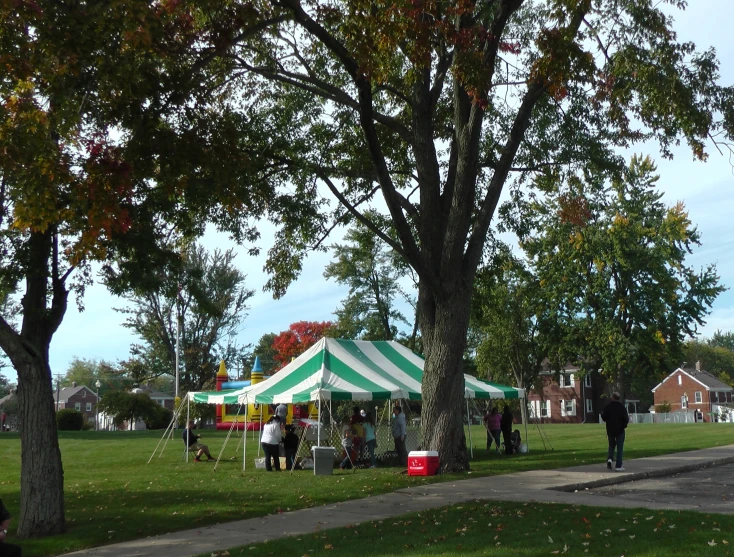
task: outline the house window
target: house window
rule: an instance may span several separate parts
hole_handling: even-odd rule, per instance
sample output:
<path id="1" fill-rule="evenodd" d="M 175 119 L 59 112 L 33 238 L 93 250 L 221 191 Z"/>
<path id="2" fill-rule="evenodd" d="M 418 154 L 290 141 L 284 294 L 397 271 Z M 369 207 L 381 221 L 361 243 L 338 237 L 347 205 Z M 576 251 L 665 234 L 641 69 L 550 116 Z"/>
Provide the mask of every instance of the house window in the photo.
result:
<path id="1" fill-rule="evenodd" d="M 550 417 L 550 405 L 549 401 L 545 400 L 547 401 L 540 401 L 540 416 L 543 417 Z"/>
<path id="2" fill-rule="evenodd" d="M 584 383 L 585 387 L 590 388 L 592 387 L 592 380 L 590 374 L 587 374 L 584 379 Z"/>
<path id="3" fill-rule="evenodd" d="M 678 384 L 679 386 L 682 385 L 682 375 L 680 374 L 679 373 L 677 377 L 678 381 Z"/>
<path id="4" fill-rule="evenodd" d="M 586 412 L 589 413 L 593 413 L 593 401 L 590 399 L 586 399 Z"/>
<path id="5" fill-rule="evenodd" d="M 92 410 L 92 404 L 91 402 L 87 402 L 86 405 L 86 410 L 87 412 L 91 412 Z"/>
<path id="6" fill-rule="evenodd" d="M 711 402 L 718 402 L 717 392 L 715 391 L 711 391 L 710 394 Z"/>
<path id="7" fill-rule="evenodd" d="M 82 390 L 82 398 L 86 398 L 87 394 L 86 390 L 84 390 L 86 389 Z"/>
<path id="8" fill-rule="evenodd" d="M 575 400 L 571 399 L 571 400 L 560 400 L 561 412 L 561 416 L 575 416 L 576 412 L 575 411 Z"/>
<path id="9" fill-rule="evenodd" d="M 77 411 L 81 411 L 81 404 L 82 403 L 78 402 L 76 403 L 75 404 L 75 408 Z"/>
<path id="10" fill-rule="evenodd" d="M 165 401 L 166 400 L 162 399 L 160 400 L 159 401 L 159 402 L 161 406 L 165 406 Z"/>
<path id="11" fill-rule="evenodd" d="M 695 394 L 695 403 L 702 403 L 702 392 L 700 391 L 696 391 Z"/>
<path id="12" fill-rule="evenodd" d="M 559 380 L 560 387 L 564 388 L 573 387 L 573 374 L 561 374 Z"/>
<path id="13" fill-rule="evenodd" d="M 681 398 L 681 405 L 682 409 L 687 409 L 688 405 L 688 398 L 686 395 L 682 395 Z"/>

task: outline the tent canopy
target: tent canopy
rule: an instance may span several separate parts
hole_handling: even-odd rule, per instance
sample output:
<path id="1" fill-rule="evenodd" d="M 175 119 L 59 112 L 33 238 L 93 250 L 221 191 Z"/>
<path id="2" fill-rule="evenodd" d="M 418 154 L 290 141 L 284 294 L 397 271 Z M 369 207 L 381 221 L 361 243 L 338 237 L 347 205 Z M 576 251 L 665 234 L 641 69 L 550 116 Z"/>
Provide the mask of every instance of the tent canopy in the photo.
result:
<path id="1" fill-rule="evenodd" d="M 209 404 L 222 404 L 233 405 L 239 403 L 238 398 L 247 388 L 242 388 L 240 389 L 233 389 L 218 391 L 189 392 L 188 397 L 191 402 Z"/>
<path id="2" fill-rule="evenodd" d="M 406 347 L 394 341 L 355 341 L 339 339 L 324 338 L 269 379 L 243 390 L 238 396 L 239 402 L 268 404 L 281 403 L 301 403 L 318 400 L 381 400 L 398 399 L 421 400 L 424 360 Z M 524 390 L 490 383 L 465 374 L 465 398 L 492 399 L 515 399 L 524 397 Z"/>

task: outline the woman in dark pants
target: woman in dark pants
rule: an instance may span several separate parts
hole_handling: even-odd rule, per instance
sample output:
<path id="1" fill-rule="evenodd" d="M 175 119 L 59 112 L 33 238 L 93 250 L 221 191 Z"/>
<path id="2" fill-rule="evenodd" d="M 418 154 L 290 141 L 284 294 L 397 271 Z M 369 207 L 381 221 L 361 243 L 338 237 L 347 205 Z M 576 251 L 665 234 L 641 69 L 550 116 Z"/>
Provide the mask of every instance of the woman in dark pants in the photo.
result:
<path id="1" fill-rule="evenodd" d="M 501 420 L 501 427 L 505 448 L 505 453 L 509 455 L 513 454 L 513 448 L 511 440 L 513 417 L 512 413 L 508 405 L 505 404 Z"/>
<path id="2" fill-rule="evenodd" d="M 276 471 L 280 471 L 279 447 L 282 437 L 281 425 L 277 417 L 272 416 L 263 428 L 261 439 L 261 445 L 265 454 L 266 471 L 272 471 L 271 458 Z"/>

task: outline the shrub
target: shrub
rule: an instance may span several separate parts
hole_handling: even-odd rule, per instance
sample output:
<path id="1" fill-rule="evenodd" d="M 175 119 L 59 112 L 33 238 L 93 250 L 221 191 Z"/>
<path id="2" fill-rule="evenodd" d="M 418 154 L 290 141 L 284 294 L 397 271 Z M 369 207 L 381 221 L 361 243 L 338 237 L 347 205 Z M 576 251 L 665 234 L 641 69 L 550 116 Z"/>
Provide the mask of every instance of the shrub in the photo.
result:
<path id="1" fill-rule="evenodd" d="M 662 403 L 657 405 L 656 408 L 656 412 L 659 413 L 670 413 L 672 408 L 672 405 L 667 401 L 663 401 Z"/>
<path id="2" fill-rule="evenodd" d="M 166 429 L 171 422 L 173 413 L 168 409 L 162 406 L 155 406 L 145 418 L 146 427 L 150 430 L 157 429 Z"/>
<path id="3" fill-rule="evenodd" d="M 59 410 L 56 415 L 57 426 L 58 430 L 65 431 L 77 431 L 82 430 L 85 419 L 85 416 L 78 410 L 68 408 Z"/>

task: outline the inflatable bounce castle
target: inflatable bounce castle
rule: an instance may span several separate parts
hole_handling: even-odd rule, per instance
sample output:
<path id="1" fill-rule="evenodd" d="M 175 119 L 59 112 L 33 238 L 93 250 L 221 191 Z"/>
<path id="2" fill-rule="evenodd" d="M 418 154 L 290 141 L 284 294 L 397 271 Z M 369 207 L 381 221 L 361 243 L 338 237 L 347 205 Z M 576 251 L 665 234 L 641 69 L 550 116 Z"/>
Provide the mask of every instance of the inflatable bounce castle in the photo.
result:
<path id="1" fill-rule="evenodd" d="M 249 405 L 226 404 L 216 405 L 216 429 L 229 430 L 235 422 L 235 429 L 259 430 L 262 424 L 266 423 L 271 416 L 275 414 L 276 404 L 258 404 L 254 403 Z M 221 361 L 216 377 L 216 391 L 245 388 L 269 379 L 263 372 L 259 357 L 256 357 L 251 373 L 251 380 L 230 381 L 224 361 Z M 287 423 L 310 418 L 315 419 L 318 411 L 316 405 L 312 402 L 307 404 L 299 405 L 288 404 Z"/>

